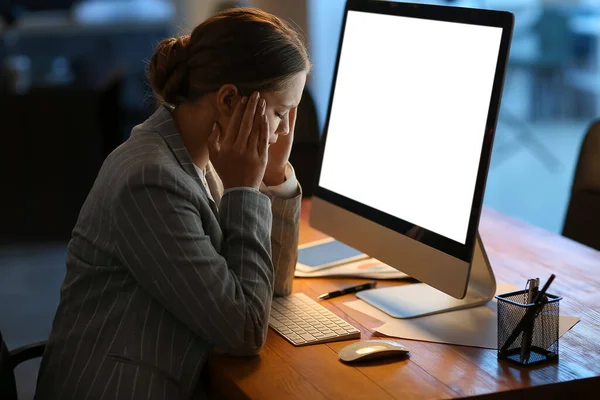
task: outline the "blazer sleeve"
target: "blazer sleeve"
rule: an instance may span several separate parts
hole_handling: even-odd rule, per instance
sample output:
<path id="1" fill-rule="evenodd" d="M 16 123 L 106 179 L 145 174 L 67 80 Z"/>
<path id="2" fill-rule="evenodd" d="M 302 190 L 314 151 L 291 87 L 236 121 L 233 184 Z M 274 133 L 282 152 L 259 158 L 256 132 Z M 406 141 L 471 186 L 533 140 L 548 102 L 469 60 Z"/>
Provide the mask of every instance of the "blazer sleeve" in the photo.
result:
<path id="1" fill-rule="evenodd" d="M 300 185 L 298 185 L 298 195 L 290 199 L 282 199 L 269 194 L 272 205 L 272 217 L 273 215 L 271 234 L 272 257 L 273 261 L 275 277 L 274 296 L 286 296 L 291 294 L 296 264 L 298 255 L 299 225 L 301 206 L 302 193 Z"/>
<path id="2" fill-rule="evenodd" d="M 171 313 L 198 335 L 225 352 L 236 355 L 255 355 L 264 345 L 268 328 L 268 319 L 273 293 L 274 277 L 271 257 L 270 230 L 272 222 L 272 211 L 268 197 L 257 191 L 234 191 L 223 196 L 220 208 L 220 223 L 225 241 L 223 255 L 218 253 L 204 230 L 198 209 L 192 202 L 192 191 L 177 180 L 175 172 L 161 166 L 147 165 L 131 176 L 118 194 L 114 212 L 117 249 L 122 261 L 141 285 Z"/>

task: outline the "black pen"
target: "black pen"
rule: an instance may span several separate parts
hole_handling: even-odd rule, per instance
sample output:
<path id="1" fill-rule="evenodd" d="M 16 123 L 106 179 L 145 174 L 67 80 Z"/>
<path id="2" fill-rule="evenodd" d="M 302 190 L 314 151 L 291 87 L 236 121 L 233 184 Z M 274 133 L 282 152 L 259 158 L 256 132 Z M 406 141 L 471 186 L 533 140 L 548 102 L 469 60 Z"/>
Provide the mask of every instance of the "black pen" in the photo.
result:
<path id="1" fill-rule="evenodd" d="M 328 299 L 341 296 L 350 293 L 355 293 L 363 290 L 375 288 L 377 283 L 376 281 L 372 281 L 367 283 L 359 285 L 353 286 L 343 289 L 323 294 L 319 296 L 319 300 Z"/>
<path id="2" fill-rule="evenodd" d="M 531 349 L 532 337 L 534 328 L 535 320 L 538 314 L 541 310 L 546 302 L 547 302 L 547 298 L 545 294 L 550 285 L 555 278 L 555 274 L 552 274 L 544 286 L 541 291 L 537 291 L 533 302 L 538 308 L 535 314 L 528 324 L 524 329 L 523 334 L 523 342 L 522 344 L 520 362 L 523 363 L 529 363 Z"/>
<path id="3" fill-rule="evenodd" d="M 528 363 L 530 356 L 530 349 L 532 341 L 532 337 L 535 323 L 535 319 L 531 321 L 531 325 L 526 326 L 523 332 L 523 336 L 521 348 L 520 359 L 520 363 Z M 534 279 L 529 279 L 527 283 L 528 288 L 527 301 L 527 305 L 533 302 L 534 297 L 537 293 L 539 289 L 539 277 Z"/>

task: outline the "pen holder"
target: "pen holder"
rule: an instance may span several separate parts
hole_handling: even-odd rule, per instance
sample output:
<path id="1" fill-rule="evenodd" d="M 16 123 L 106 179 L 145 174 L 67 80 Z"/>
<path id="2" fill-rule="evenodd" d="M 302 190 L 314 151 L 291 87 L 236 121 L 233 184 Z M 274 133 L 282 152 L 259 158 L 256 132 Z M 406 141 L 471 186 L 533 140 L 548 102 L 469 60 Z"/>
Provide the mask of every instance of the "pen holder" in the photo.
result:
<path id="1" fill-rule="evenodd" d="M 537 306 L 527 302 L 529 291 L 523 290 L 495 296 L 497 300 L 498 330 L 498 358 L 510 361 L 523 366 L 546 362 L 557 361 L 559 357 L 559 303 L 562 297 L 549 294 L 546 294 L 547 300 L 544 304 L 539 306 L 538 313 L 529 328 L 530 334 L 523 332 L 503 351 L 502 349 L 529 309 Z"/>

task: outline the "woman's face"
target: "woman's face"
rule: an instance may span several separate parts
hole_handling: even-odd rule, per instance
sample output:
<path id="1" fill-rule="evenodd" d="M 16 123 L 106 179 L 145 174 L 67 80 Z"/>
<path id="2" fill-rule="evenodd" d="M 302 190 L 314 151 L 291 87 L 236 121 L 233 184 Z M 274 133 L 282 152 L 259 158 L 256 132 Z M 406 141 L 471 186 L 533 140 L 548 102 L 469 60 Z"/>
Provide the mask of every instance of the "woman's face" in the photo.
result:
<path id="1" fill-rule="evenodd" d="M 261 97 L 266 100 L 266 114 L 269 124 L 269 144 L 275 143 L 280 135 L 289 135 L 291 127 L 290 112 L 295 110 L 300 102 L 306 81 L 307 77 L 307 72 L 300 72 L 290 78 L 283 89 L 275 91 L 266 91 L 260 93 Z M 221 87 L 216 94 L 216 117 L 223 130 L 226 131 L 231 117 L 241 97 L 235 86 L 230 83 Z M 195 113 L 199 125 L 207 118 L 202 112 L 208 108 L 200 101 L 195 107 L 199 111 Z M 291 112 L 292 120 L 295 116 L 295 112 Z M 208 96 L 206 101 L 212 101 Z"/>
<path id="2" fill-rule="evenodd" d="M 290 111 L 295 110 L 300 102 L 306 81 L 307 76 L 304 71 L 295 75 L 290 79 L 285 88 L 279 91 L 265 92 L 260 94 L 266 101 L 266 113 L 269 123 L 270 130 L 269 135 L 269 140 L 270 144 L 277 142 L 279 135 L 288 135 L 290 132 L 291 121 L 290 120 Z"/>

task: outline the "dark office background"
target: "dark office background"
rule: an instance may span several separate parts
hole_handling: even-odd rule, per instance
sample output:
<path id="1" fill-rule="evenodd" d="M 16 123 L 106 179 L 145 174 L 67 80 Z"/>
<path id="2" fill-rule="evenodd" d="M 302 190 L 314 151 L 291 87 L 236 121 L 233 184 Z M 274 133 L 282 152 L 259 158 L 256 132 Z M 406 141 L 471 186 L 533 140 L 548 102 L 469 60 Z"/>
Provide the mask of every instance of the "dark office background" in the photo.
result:
<path id="1" fill-rule="evenodd" d="M 10 348 L 47 337 L 64 275 L 65 246 L 80 208 L 105 156 L 127 138 L 132 127 L 145 119 L 155 107 L 145 76 L 145 65 L 159 39 L 188 30 L 228 2 L 211 0 L 0 0 L 0 161 L 0 328 Z M 516 23 L 500 119 L 484 204 L 504 213 L 556 233 L 562 232 L 576 162 L 584 133 L 593 120 L 600 117 L 600 0 L 437 0 L 416 2 L 508 10 L 516 15 Z M 314 67 L 301 109 L 303 114 L 293 161 L 306 191 L 310 195 L 315 150 L 326 111 L 343 8 L 346 0 L 258 0 L 247 2 L 295 22 L 308 36 Z M 31 398 L 36 372 L 36 361 L 20 366 L 17 372 L 23 399 Z"/>

